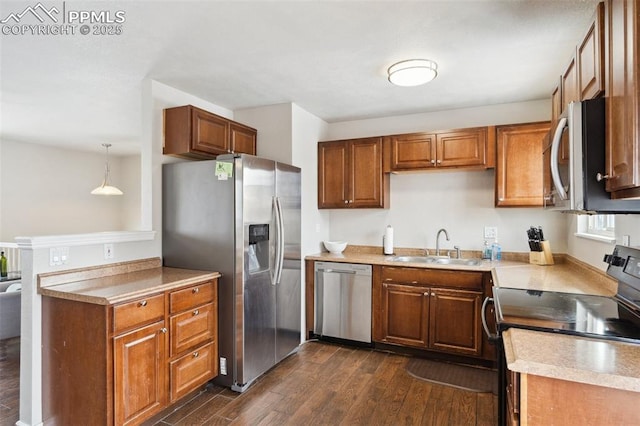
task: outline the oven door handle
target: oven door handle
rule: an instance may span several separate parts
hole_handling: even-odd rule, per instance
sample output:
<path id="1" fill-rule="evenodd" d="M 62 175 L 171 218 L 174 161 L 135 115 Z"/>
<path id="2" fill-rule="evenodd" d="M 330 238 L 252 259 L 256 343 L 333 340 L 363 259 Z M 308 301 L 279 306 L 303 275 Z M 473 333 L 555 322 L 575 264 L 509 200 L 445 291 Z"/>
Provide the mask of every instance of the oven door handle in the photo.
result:
<path id="1" fill-rule="evenodd" d="M 483 302 L 481 310 L 481 317 L 483 328 L 490 342 L 491 341 L 498 341 L 499 339 L 499 335 L 497 334 L 492 334 L 489 330 L 487 323 L 486 316 L 486 308 L 489 302 L 493 304 L 494 303 L 494 299 L 489 297 L 486 297 Z"/>

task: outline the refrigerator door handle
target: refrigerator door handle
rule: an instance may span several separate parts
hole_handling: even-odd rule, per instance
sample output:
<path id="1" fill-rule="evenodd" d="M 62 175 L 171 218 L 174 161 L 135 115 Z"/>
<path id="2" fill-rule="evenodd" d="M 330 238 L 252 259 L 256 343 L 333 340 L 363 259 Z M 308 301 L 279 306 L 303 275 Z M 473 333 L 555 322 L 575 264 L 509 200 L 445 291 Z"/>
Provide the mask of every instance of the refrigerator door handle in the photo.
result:
<path id="1" fill-rule="evenodd" d="M 283 222 L 280 201 L 278 197 L 273 197 L 273 206 L 275 214 L 276 248 L 274 271 L 272 278 L 272 285 L 276 285 L 280 283 L 284 257 L 284 237 Z"/>

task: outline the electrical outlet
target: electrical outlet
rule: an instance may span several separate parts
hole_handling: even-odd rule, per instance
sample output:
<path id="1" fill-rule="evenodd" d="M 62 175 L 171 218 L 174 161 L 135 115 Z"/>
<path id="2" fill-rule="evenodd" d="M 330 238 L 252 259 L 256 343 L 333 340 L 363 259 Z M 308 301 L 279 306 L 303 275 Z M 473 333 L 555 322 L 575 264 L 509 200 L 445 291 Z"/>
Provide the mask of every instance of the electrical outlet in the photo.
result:
<path id="1" fill-rule="evenodd" d="M 487 239 L 497 239 L 497 235 L 498 231 L 497 232 L 497 227 L 485 226 L 484 229 L 484 238 Z"/>
<path id="2" fill-rule="evenodd" d="M 622 240 L 622 245 L 626 246 L 630 246 L 630 235 L 623 235 Z"/>
<path id="3" fill-rule="evenodd" d="M 220 374 L 223 375 L 227 375 L 227 365 L 226 358 L 222 357 L 220 357 Z"/>
<path id="4" fill-rule="evenodd" d="M 108 244 L 104 244 L 104 259 L 114 259 L 113 244 L 109 243 Z"/>

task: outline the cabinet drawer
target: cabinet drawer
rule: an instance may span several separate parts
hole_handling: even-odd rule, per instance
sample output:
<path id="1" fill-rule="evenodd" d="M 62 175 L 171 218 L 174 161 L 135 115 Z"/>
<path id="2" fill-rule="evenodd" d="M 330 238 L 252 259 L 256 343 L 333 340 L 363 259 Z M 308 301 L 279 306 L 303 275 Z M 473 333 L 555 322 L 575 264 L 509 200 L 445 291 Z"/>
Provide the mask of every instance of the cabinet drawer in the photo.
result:
<path id="1" fill-rule="evenodd" d="M 141 325 L 164 318 L 165 311 L 164 294 L 157 295 L 125 303 L 114 307 L 114 334 L 135 326 Z"/>
<path id="2" fill-rule="evenodd" d="M 213 300 L 215 292 L 215 280 L 213 280 L 180 290 L 176 291 L 170 293 L 170 312 L 171 314 L 194 308 L 207 303 Z"/>
<path id="3" fill-rule="evenodd" d="M 209 380 L 217 375 L 217 348 L 216 343 L 209 343 L 186 354 L 182 357 L 170 363 L 171 402 L 178 399 L 199 387 Z"/>
<path id="4" fill-rule="evenodd" d="M 216 318 L 216 309 L 213 303 L 207 304 L 170 317 L 171 345 L 171 356 L 174 356 L 185 350 L 215 337 L 215 330 L 217 329 Z"/>
<path id="5" fill-rule="evenodd" d="M 382 282 L 392 282 L 413 285 L 445 287 L 472 289 L 482 289 L 483 273 L 477 272 L 425 269 L 421 268 L 389 267 L 382 267 Z"/>

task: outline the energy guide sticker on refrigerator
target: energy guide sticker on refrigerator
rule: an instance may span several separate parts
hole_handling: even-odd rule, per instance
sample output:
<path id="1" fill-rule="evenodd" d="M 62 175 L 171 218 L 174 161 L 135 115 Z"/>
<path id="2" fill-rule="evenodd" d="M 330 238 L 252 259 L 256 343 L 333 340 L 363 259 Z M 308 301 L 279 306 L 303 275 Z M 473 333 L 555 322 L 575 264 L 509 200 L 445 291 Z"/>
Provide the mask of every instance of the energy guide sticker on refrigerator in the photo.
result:
<path id="1" fill-rule="evenodd" d="M 248 155 L 228 154 L 209 161 L 188 161 L 163 165 L 163 257 L 165 266 L 215 271 L 220 272 L 218 309 L 219 345 L 219 359 L 226 360 L 227 375 L 221 373 L 215 381 L 241 393 L 259 376 L 298 348 L 301 340 L 301 267 L 300 238 L 301 211 L 300 168 Z"/>

